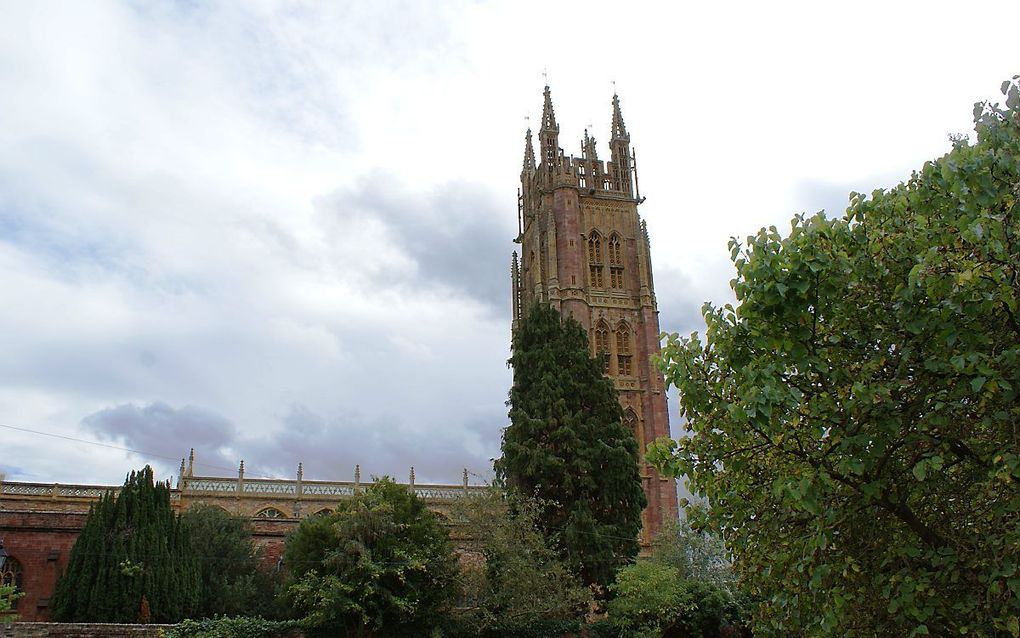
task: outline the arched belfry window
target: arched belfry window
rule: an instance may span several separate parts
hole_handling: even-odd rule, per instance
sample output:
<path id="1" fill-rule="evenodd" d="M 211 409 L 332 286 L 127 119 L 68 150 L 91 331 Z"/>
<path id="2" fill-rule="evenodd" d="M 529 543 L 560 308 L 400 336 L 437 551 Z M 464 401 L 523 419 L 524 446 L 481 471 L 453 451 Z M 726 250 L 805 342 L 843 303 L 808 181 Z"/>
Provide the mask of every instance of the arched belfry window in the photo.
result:
<path id="1" fill-rule="evenodd" d="M 636 438 L 638 437 L 638 418 L 633 408 L 626 408 L 624 415 L 623 424 L 632 432 L 633 432 Z"/>
<path id="2" fill-rule="evenodd" d="M 272 519 L 283 519 L 288 517 L 281 510 L 272 507 L 268 507 L 261 510 L 255 514 L 255 518 Z"/>
<path id="3" fill-rule="evenodd" d="M 604 320 L 600 320 L 597 324 L 593 332 L 593 339 L 594 353 L 596 357 L 603 357 L 604 372 L 608 371 L 608 367 L 610 354 L 610 329 Z"/>
<path id="4" fill-rule="evenodd" d="M 624 289 L 623 270 L 623 262 L 621 240 L 615 232 L 609 239 L 607 243 L 610 268 L 610 287 L 614 289 Z"/>
<path id="5" fill-rule="evenodd" d="M 602 246 L 602 239 L 598 232 L 593 230 L 589 236 L 588 240 L 589 282 L 592 287 L 599 288 L 604 288 L 604 280 Z"/>
<path id="6" fill-rule="evenodd" d="M 617 367 L 617 374 L 625 376 L 629 376 L 633 375 L 632 360 L 631 335 L 629 326 L 625 323 L 621 322 L 617 328 L 616 333 Z"/>
<path id="7" fill-rule="evenodd" d="M 4 586 L 15 586 L 15 592 L 22 592 L 23 576 L 23 572 L 20 562 L 14 557 L 8 556 L 0 572 L 0 583 Z M 12 603 L 12 609 L 17 609 L 17 598 Z"/>

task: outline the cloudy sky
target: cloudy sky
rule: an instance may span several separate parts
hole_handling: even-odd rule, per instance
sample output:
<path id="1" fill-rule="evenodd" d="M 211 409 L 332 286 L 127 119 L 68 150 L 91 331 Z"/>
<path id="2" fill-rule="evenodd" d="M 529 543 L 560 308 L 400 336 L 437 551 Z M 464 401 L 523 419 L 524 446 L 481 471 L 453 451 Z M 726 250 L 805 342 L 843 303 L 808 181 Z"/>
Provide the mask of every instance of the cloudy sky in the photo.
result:
<path id="1" fill-rule="evenodd" d="M 1020 3 L 987 1 L 972 13 L 959 3 L 760 3 L 506 2 L 189 2 L 3 2 L 0 23 L 0 426 L 0 472 L 17 481 L 120 482 L 128 470 L 149 462 L 168 478 L 191 446 L 197 449 L 198 473 L 230 475 L 243 457 L 249 475 L 291 476 L 302 460 L 307 478 L 351 479 L 355 462 L 368 474 L 405 475 L 414 464 L 419 481 L 459 482 L 462 467 L 486 477 L 507 417 L 509 310 L 508 271 L 526 118 L 539 116 L 544 71 L 551 86 L 565 151 L 578 154 L 585 126 L 606 142 L 614 81 L 638 156 L 664 330 L 698 330 L 701 302 L 729 300 L 727 239 L 772 223 L 783 228 L 797 211 L 842 211 L 849 191 L 890 186 L 949 148 L 948 134 L 969 132 L 972 102 L 994 96 L 1000 81 L 1020 71 L 1020 56 L 1011 26 L 1020 23 Z"/>

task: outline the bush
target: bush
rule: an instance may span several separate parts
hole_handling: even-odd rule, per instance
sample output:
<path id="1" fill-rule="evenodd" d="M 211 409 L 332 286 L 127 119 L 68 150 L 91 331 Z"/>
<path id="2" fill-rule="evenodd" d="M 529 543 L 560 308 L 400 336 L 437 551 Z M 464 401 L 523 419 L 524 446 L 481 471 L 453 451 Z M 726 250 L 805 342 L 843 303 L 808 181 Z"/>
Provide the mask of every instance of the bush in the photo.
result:
<path id="1" fill-rule="evenodd" d="M 295 635 L 299 624 L 295 621 L 272 621 L 257 617 L 239 617 L 220 617 L 197 620 L 186 620 L 165 633 L 165 638 L 282 638 Z"/>
<path id="2" fill-rule="evenodd" d="M 609 588 L 614 597 L 608 603 L 609 620 L 626 638 L 718 638 L 721 628 L 737 618 L 738 607 L 734 599 L 727 591 L 712 583 L 684 579 L 676 567 L 653 561 L 643 560 L 618 572 L 616 583 Z"/>

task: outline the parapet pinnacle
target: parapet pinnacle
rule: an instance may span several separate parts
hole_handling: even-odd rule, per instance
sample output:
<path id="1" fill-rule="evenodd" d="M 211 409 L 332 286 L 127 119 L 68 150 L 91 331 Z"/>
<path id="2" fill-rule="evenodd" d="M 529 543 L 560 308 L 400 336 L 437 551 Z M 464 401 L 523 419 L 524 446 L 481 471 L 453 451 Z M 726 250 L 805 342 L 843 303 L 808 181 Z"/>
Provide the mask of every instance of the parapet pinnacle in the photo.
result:
<path id="1" fill-rule="evenodd" d="M 532 137 L 532 133 L 530 127 L 529 127 L 526 133 L 526 145 L 523 166 L 524 171 L 533 171 L 535 168 L 535 158 Z"/>

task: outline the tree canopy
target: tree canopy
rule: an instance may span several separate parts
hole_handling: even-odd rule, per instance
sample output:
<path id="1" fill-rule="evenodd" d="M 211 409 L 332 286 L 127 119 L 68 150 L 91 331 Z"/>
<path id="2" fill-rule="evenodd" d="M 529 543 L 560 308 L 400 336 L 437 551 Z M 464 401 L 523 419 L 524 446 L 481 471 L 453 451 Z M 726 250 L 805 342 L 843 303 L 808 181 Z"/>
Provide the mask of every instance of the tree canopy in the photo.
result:
<path id="1" fill-rule="evenodd" d="M 67 568 L 58 580 L 51 603 L 53 620 L 76 622 L 177 622 L 192 612 L 196 605 L 199 586 L 197 565 L 179 518 L 171 509 L 169 483 L 154 482 L 152 469 L 148 466 L 138 472 L 131 471 L 119 493 L 108 492 L 91 508 L 85 524 L 71 551 Z"/>
<path id="2" fill-rule="evenodd" d="M 903 184 L 867 196 L 855 193 L 843 218 L 796 216 L 788 237 L 766 228 L 743 244 L 731 240 L 736 307 L 705 305 L 706 338 L 670 336 L 662 358 L 667 379 L 678 388 L 691 437 L 654 446 L 650 456 L 663 470 L 688 477 L 692 488 L 710 500 L 707 522 L 723 534 L 746 583 L 763 598 L 756 635 L 1020 635 L 1020 525 L 1020 445 L 1016 428 L 1020 414 L 1020 280 L 1020 88 L 1015 80 L 1003 84 L 1007 107 L 984 103 L 976 105 L 977 143 L 957 138 L 950 153 L 926 164 Z"/>
<path id="3" fill-rule="evenodd" d="M 546 535 L 556 538 L 562 553 L 587 583 L 609 584 L 616 570 L 637 556 L 641 513 L 647 502 L 641 486 L 637 462 L 638 444 L 632 432 L 622 424 L 622 411 L 612 380 L 604 375 L 604 362 L 590 356 L 588 338 L 580 324 L 544 304 L 533 305 L 514 333 L 511 364 L 515 373 L 508 403 L 511 423 L 502 434 L 502 456 L 494 463 L 497 476 L 506 487 L 524 496 L 536 496 L 546 503 L 538 519 Z"/>
<path id="4" fill-rule="evenodd" d="M 335 511 L 307 517 L 287 539 L 283 558 L 292 580 L 283 595 L 304 618 L 306 625 L 332 635 L 338 630 L 351 637 L 425 635 L 457 594 L 457 564 L 446 530 L 421 499 L 387 477 L 369 485 L 357 495 L 340 503 Z"/>

